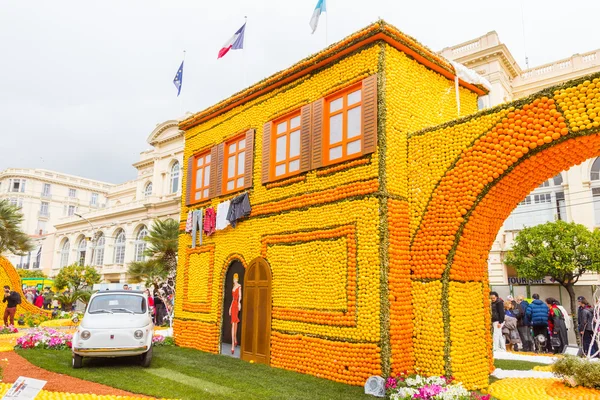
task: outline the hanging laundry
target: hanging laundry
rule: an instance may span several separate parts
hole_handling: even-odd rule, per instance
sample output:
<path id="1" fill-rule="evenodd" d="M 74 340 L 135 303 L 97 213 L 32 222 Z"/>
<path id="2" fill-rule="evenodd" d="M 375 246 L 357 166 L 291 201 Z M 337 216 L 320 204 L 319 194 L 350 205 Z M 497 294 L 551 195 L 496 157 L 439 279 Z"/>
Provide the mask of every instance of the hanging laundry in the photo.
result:
<path id="1" fill-rule="evenodd" d="M 216 217 L 216 230 L 222 230 L 231 224 L 227 219 L 227 217 L 229 210 L 231 201 L 229 200 L 221 203 L 217 206 Z"/>
<path id="2" fill-rule="evenodd" d="M 208 236 L 212 235 L 215 231 L 216 223 L 216 213 L 214 209 L 215 208 L 210 207 L 205 210 L 203 229 L 205 234 Z"/>
<path id="3" fill-rule="evenodd" d="M 189 211 L 187 217 L 185 229 L 186 234 L 187 233 L 191 233 L 192 231 L 192 227 L 193 211 Z"/>
<path id="4" fill-rule="evenodd" d="M 248 193 L 246 192 L 232 199 L 227 217 L 227 219 L 231 224 L 231 226 L 235 228 L 239 219 L 250 216 L 251 211 L 251 207 L 250 205 Z"/>
<path id="5" fill-rule="evenodd" d="M 202 226 L 203 210 L 202 209 L 193 211 L 192 222 L 192 241 L 191 248 L 195 248 L 196 246 L 196 237 L 197 233 L 201 236 L 199 237 L 200 243 L 201 246 L 202 244 Z"/>

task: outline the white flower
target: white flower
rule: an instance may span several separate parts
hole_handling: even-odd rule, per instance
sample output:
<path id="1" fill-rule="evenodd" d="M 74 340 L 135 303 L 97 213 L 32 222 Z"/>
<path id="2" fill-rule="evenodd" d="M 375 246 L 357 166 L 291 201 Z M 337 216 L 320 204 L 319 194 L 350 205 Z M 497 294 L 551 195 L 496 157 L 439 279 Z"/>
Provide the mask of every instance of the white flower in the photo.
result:
<path id="1" fill-rule="evenodd" d="M 469 396 L 470 392 L 463 387 L 459 383 L 459 385 L 448 385 L 446 391 L 439 393 L 436 397 L 436 399 L 443 400 L 455 400 L 464 397 Z"/>
<path id="2" fill-rule="evenodd" d="M 393 393 L 390 397 L 391 400 L 403 400 L 408 398 L 412 398 L 417 392 L 418 394 L 418 390 L 412 388 L 404 387 L 400 387 L 402 388 L 397 388 L 395 393 Z"/>

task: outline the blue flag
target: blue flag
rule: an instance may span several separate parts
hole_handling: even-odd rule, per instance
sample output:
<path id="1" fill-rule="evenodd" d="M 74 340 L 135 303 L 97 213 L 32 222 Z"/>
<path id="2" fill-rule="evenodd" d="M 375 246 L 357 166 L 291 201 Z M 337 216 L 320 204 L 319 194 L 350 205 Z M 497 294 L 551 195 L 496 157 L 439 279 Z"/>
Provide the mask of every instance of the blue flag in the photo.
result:
<path id="1" fill-rule="evenodd" d="M 183 60 L 179 68 L 173 81 L 174 84 L 178 91 L 177 96 L 179 96 L 181 91 L 182 84 L 183 72 L 184 63 Z"/>
<path id="2" fill-rule="evenodd" d="M 318 0 L 317 4 L 315 8 L 309 24 L 312 30 L 313 35 L 316 30 L 318 25 L 319 18 L 322 12 L 326 12 L 326 0 Z"/>

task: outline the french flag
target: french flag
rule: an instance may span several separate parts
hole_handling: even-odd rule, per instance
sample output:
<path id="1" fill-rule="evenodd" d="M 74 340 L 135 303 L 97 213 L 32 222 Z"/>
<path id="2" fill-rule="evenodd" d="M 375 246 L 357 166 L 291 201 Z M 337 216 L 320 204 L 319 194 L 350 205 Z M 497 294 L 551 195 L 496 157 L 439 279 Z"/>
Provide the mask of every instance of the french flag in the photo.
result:
<path id="1" fill-rule="evenodd" d="M 244 36 L 246 23 L 240 28 L 238 30 L 223 46 L 220 50 L 218 54 L 218 60 L 224 56 L 228 53 L 230 49 L 236 50 L 237 49 L 243 49 Z"/>

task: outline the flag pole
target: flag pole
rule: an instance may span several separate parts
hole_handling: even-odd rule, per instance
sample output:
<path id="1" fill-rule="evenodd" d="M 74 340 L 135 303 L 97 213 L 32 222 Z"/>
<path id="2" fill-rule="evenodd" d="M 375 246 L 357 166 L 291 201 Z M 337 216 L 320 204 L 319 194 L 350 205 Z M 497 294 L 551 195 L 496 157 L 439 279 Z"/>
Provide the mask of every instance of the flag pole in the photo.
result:
<path id="1" fill-rule="evenodd" d="M 326 26 L 325 30 L 326 48 L 328 45 L 328 11 L 326 8 L 325 12 L 326 16 L 325 17 Z"/>
<path id="2" fill-rule="evenodd" d="M 246 55 L 245 57 L 246 49 L 246 44 L 244 43 L 244 45 L 242 55 L 243 76 L 243 89 L 245 89 L 247 85 L 246 63 L 245 61 Z M 244 24 L 245 28 L 244 29 L 244 41 L 245 43 L 245 30 L 247 22 L 247 16 L 244 16 L 245 20 Z"/>
<path id="3" fill-rule="evenodd" d="M 181 117 L 183 117 L 183 112 L 184 114 L 183 107 L 183 100 L 182 96 L 179 96 L 180 116 Z M 183 57 L 182 64 L 184 65 L 186 53 L 186 50 L 183 50 Z"/>

